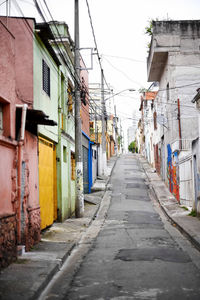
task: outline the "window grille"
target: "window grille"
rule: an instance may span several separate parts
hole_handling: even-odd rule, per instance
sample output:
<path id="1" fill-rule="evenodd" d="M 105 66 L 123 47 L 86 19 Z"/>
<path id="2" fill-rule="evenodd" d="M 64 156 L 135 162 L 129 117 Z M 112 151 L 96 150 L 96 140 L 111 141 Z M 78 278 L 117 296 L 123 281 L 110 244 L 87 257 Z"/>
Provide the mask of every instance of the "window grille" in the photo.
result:
<path id="1" fill-rule="evenodd" d="M 43 89 L 47 94 L 50 98 L 50 69 L 44 60 L 42 60 L 42 68 L 43 84 Z"/>

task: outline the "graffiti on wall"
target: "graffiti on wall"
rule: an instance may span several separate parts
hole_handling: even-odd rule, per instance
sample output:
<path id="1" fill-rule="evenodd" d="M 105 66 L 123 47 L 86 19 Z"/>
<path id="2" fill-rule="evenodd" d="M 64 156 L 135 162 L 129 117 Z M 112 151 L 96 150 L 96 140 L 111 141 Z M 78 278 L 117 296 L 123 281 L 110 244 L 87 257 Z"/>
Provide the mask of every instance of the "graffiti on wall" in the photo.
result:
<path id="1" fill-rule="evenodd" d="M 175 196 L 178 201 L 180 201 L 179 188 L 179 175 L 178 170 L 179 172 L 178 165 L 178 152 L 174 152 L 172 155 L 172 152 L 170 144 L 168 144 L 167 147 L 167 151 L 168 155 L 167 160 L 167 175 L 168 179 L 169 187 L 170 192 Z"/>

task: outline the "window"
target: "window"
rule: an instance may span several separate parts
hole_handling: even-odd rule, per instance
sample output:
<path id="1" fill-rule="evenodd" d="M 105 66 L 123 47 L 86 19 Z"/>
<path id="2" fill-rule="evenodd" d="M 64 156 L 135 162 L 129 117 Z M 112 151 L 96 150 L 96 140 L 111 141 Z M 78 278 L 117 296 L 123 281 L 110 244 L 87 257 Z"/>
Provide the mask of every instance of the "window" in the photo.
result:
<path id="1" fill-rule="evenodd" d="M 1 104 L 0 105 L 0 134 L 4 133 L 3 132 L 3 108 Z"/>
<path id="2" fill-rule="evenodd" d="M 72 114 L 73 114 L 73 103 L 72 92 L 72 88 L 70 84 L 68 86 L 68 112 Z"/>
<path id="3" fill-rule="evenodd" d="M 153 114 L 154 122 L 154 130 L 157 130 L 157 114 L 155 110 Z"/>
<path id="4" fill-rule="evenodd" d="M 64 145 L 63 148 L 63 162 L 65 162 L 66 164 L 67 160 L 67 149 Z"/>
<path id="5" fill-rule="evenodd" d="M 71 152 L 71 180 L 75 180 L 75 153 Z"/>
<path id="6" fill-rule="evenodd" d="M 50 69 L 44 60 L 42 60 L 42 68 L 43 84 L 43 89 L 47 94 L 50 98 Z"/>
<path id="7" fill-rule="evenodd" d="M 11 129 L 10 112 L 10 104 L 6 101 L 0 99 L 0 135 L 2 135 L 9 138 L 11 135 Z"/>
<path id="8" fill-rule="evenodd" d="M 167 85 L 167 100 L 168 102 L 170 97 L 169 90 L 169 82 Z"/>

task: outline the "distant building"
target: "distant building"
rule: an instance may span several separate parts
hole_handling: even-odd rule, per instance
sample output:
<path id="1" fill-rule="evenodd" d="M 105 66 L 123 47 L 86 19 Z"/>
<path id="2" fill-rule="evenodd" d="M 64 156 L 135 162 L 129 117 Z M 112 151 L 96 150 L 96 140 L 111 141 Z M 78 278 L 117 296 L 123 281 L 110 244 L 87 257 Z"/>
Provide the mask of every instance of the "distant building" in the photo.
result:
<path id="1" fill-rule="evenodd" d="M 135 126 L 132 126 L 128 128 L 127 131 L 127 142 L 128 146 L 131 145 L 129 144 L 135 140 L 135 133 L 136 129 Z"/>

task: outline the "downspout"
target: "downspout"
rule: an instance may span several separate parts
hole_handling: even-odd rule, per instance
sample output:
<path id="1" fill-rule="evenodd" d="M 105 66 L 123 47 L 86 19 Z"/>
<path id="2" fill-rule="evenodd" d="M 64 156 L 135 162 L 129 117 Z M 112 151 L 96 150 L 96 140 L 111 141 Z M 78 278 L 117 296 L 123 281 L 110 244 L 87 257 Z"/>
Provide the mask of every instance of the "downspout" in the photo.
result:
<path id="1" fill-rule="evenodd" d="M 182 136 L 181 127 L 180 112 L 180 101 L 179 97 L 177 102 L 178 106 L 178 119 L 179 133 L 179 148 L 181 152 L 182 149 Z"/>
<path id="2" fill-rule="evenodd" d="M 17 170 L 18 176 L 17 180 L 18 188 L 18 199 L 17 218 L 17 232 L 18 244 L 22 243 L 21 242 L 21 209 L 22 205 L 21 200 L 21 186 L 22 168 L 22 156 L 23 152 L 22 151 L 22 147 L 24 144 L 25 129 L 26 117 L 27 110 L 28 106 L 27 104 L 22 104 L 24 105 L 16 105 L 16 107 L 21 108 L 22 108 L 21 125 L 20 138 L 19 137 L 18 148 L 18 159 Z"/>
<path id="3" fill-rule="evenodd" d="M 58 144 L 57 148 L 58 150 L 56 155 L 57 175 L 57 217 L 59 221 L 62 221 L 62 179 L 61 160 L 61 133 L 62 115 L 62 106 L 61 101 L 62 93 L 61 74 L 60 70 L 58 70 L 58 93 L 59 91 L 60 95 L 58 95 Z"/>

